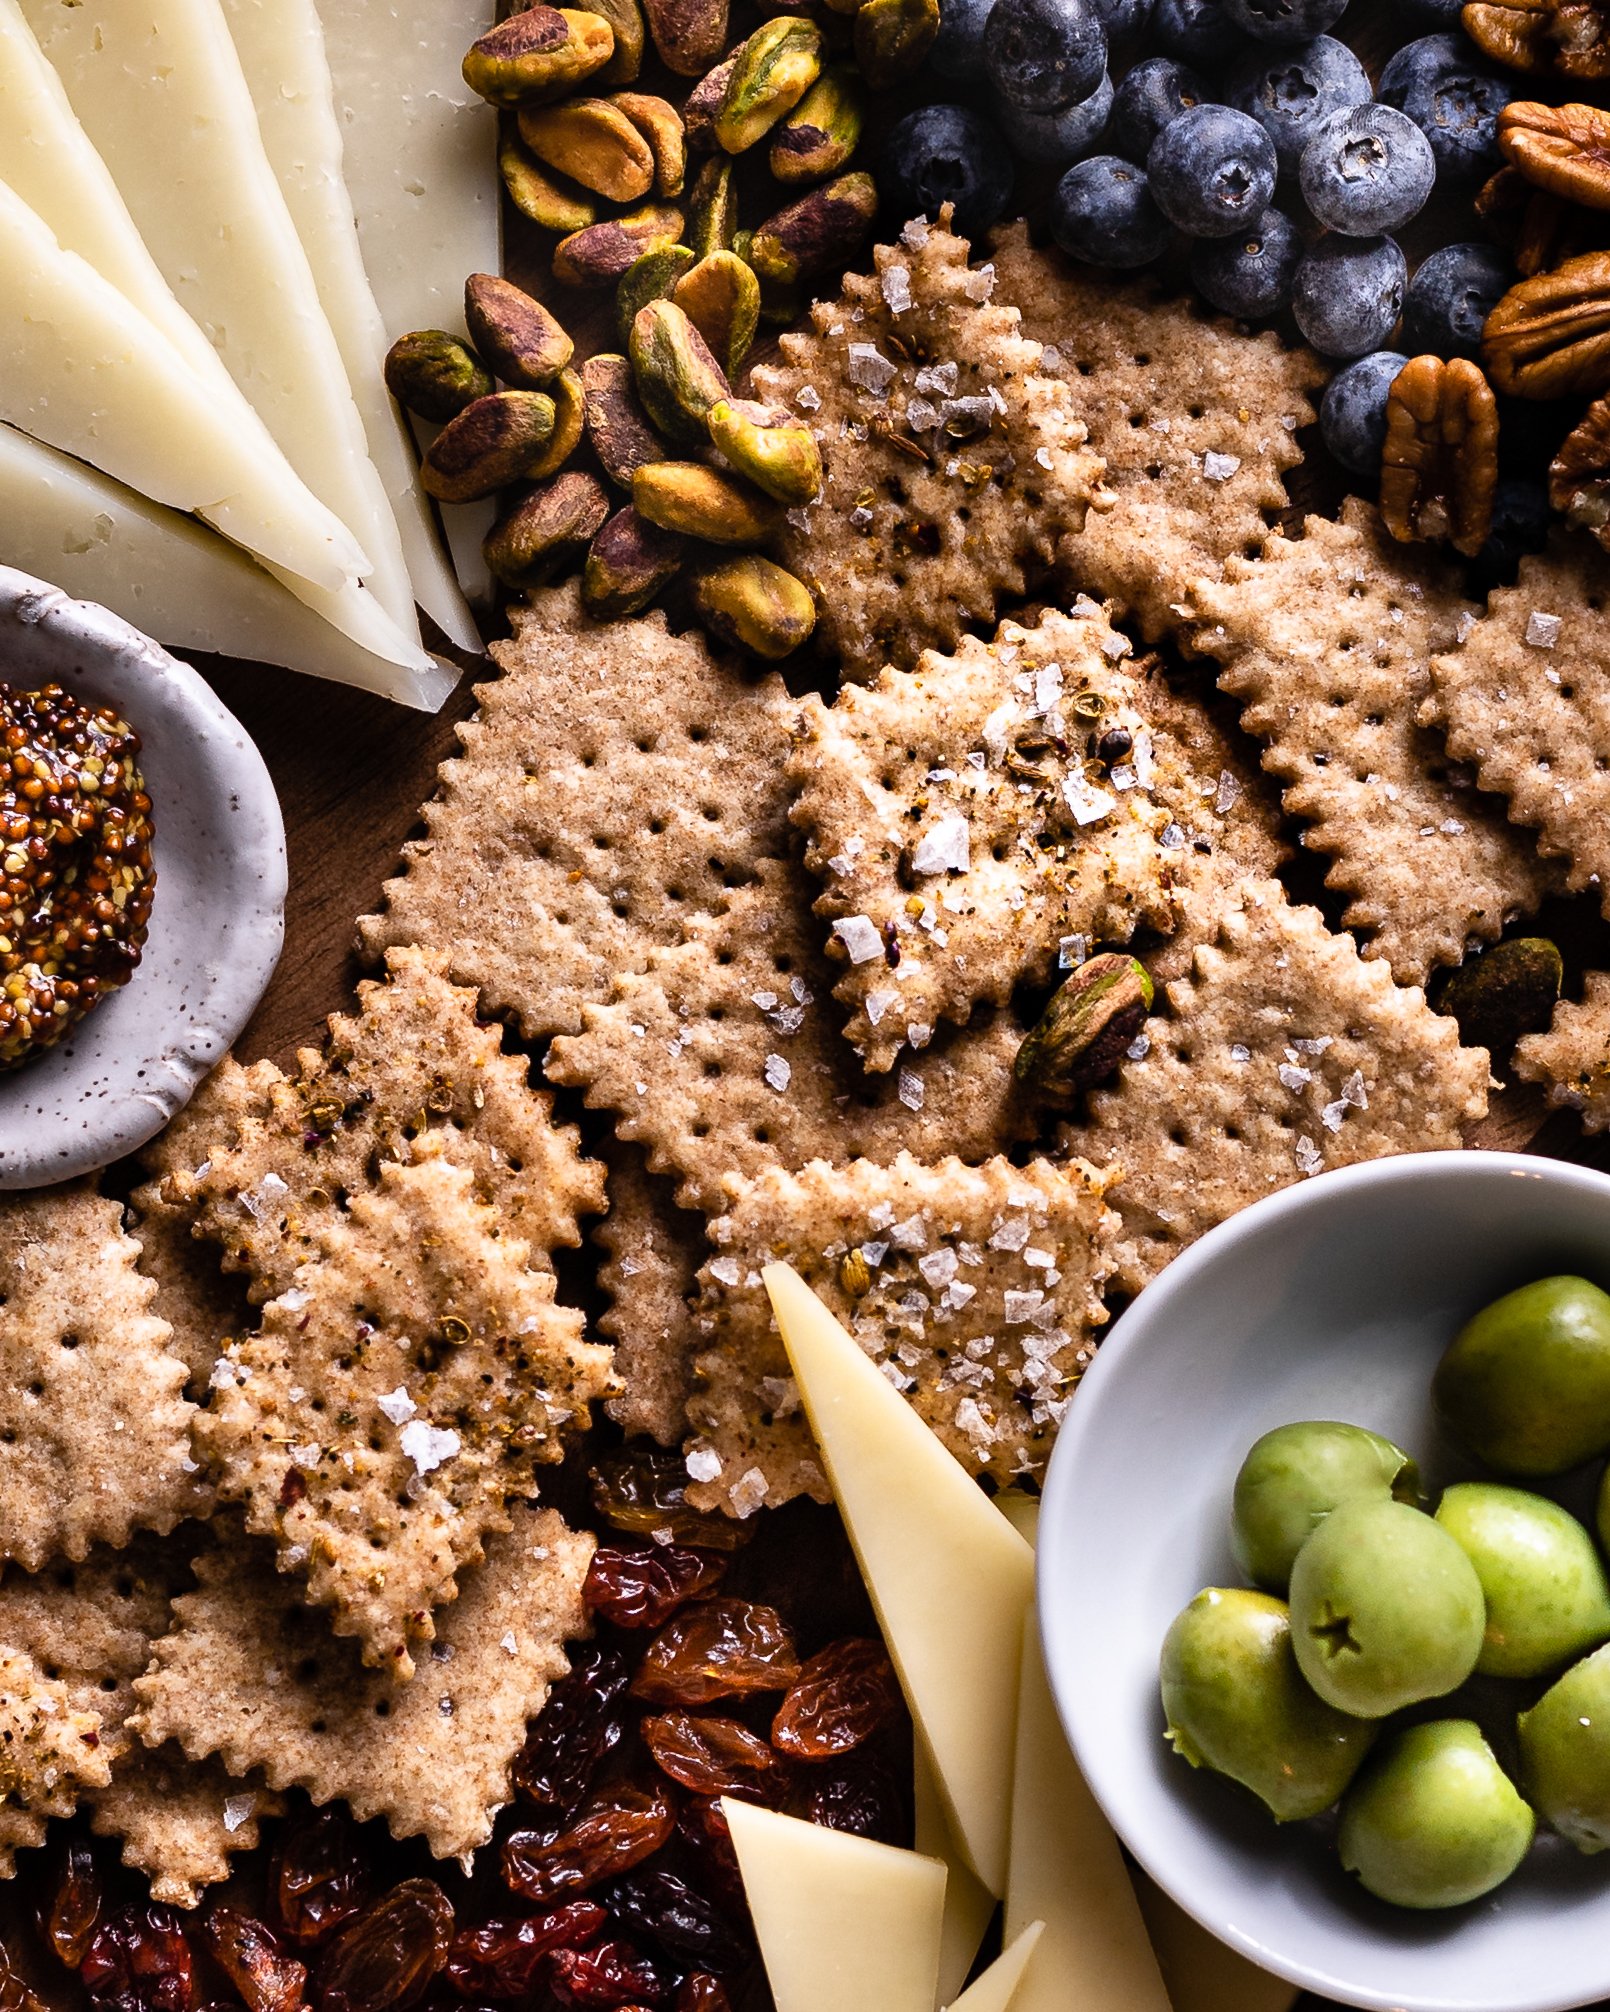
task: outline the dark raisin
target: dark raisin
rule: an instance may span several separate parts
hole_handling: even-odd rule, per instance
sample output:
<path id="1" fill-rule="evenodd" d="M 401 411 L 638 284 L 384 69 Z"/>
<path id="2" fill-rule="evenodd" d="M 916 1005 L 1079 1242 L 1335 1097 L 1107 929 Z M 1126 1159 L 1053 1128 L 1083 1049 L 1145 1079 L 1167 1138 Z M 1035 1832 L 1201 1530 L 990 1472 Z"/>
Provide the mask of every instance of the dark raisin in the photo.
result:
<path id="1" fill-rule="evenodd" d="M 631 2005 L 666 2005 L 673 1995 L 674 1984 L 650 1959 L 624 1941 L 609 1940 L 584 1951 L 558 1951 L 552 1959 L 548 1985 L 558 2006 L 621 2008 Z"/>
<path id="2" fill-rule="evenodd" d="M 606 1756 L 622 1741 L 625 1722 L 613 1708 L 630 1680 L 627 1665 L 617 1653 L 592 1643 L 571 1650 L 571 1671 L 554 1686 L 513 1767 L 514 1784 L 526 1799 L 543 1807 L 564 1808 L 575 1804 L 586 1793 Z"/>
<path id="3" fill-rule="evenodd" d="M 457 1933 L 450 1948 L 446 1966 L 447 1981 L 462 1998 L 493 2003 L 532 1998 L 547 1955 L 559 1948 L 580 1948 L 597 1939 L 607 1923 L 605 1909 L 588 1899 L 576 1899 L 558 1908 L 527 1918 L 493 1920 Z"/>
<path id="4" fill-rule="evenodd" d="M 898 1716 L 903 1704 L 897 1678 L 881 1642 L 851 1638 L 832 1643 L 807 1661 L 782 1703 L 772 1725 L 772 1743 L 780 1752 L 792 1758 L 817 1762 L 852 1751 Z"/>
<path id="5" fill-rule="evenodd" d="M 722 1557 L 681 1546 L 672 1545 L 634 1550 L 602 1545 L 595 1553 L 582 1591 L 585 1604 L 602 1619 L 622 1628 L 650 1628 L 662 1626 L 688 1599 L 713 1592 L 724 1576 L 728 1562 Z"/>
<path id="6" fill-rule="evenodd" d="M 445 1964 L 454 1931 L 454 1911 L 443 1890 L 432 1881 L 418 1878 L 401 1882 L 344 1925 L 318 1959 L 314 1977 L 316 2003 L 320 2012 L 402 2012 L 419 2001 Z"/>
<path id="7" fill-rule="evenodd" d="M 680 1846 L 695 1873 L 700 1890 L 714 1897 L 734 1919 L 746 1919 L 747 1907 L 741 1874 L 726 1819 L 718 1800 L 697 1798 L 688 1801 L 678 1815 L 676 1830 Z"/>
<path id="8" fill-rule="evenodd" d="M 115 2012 L 189 2012 L 194 1996 L 193 1954 L 174 1910 L 165 1906 L 130 1907 L 100 1924 L 92 1934 L 78 1970 L 86 1991 L 98 2006 L 115 2008 Z"/>
<path id="9" fill-rule="evenodd" d="M 804 1780 L 803 1806 L 796 1812 L 809 1821 L 891 1844 L 909 1843 L 905 1797 L 894 1771 L 883 1758 L 863 1748 L 846 1759 L 811 1770 Z"/>
<path id="10" fill-rule="evenodd" d="M 673 1541 L 729 1552 L 739 1548 L 752 1534 L 745 1525 L 727 1517 L 695 1511 L 686 1501 L 687 1472 L 680 1455 L 638 1442 L 603 1456 L 592 1471 L 593 1501 L 600 1517 L 612 1527 L 644 1538 L 668 1533 Z"/>
<path id="11" fill-rule="evenodd" d="M 694 1961 L 709 1971 L 728 1971 L 743 1962 L 751 1952 L 730 1923 L 715 1906 L 674 1873 L 658 1868 L 647 1868 L 612 1886 L 606 1899 L 613 1918 L 636 1935 L 659 1945 L 675 1958 Z"/>
<path id="12" fill-rule="evenodd" d="M 651 1756 L 664 1773 L 698 1795 L 712 1797 L 734 1792 L 751 1799 L 770 1800 L 764 1778 L 777 1770 L 776 1757 L 769 1745 L 735 1719 L 673 1711 L 645 1718 L 640 1729 Z"/>
<path id="13" fill-rule="evenodd" d="M 104 1898 L 103 1887 L 90 1842 L 82 1837 L 67 1837 L 56 1855 L 49 1876 L 44 1883 L 37 1909 L 37 1921 L 42 1938 L 61 1963 L 72 1969 L 78 1969 L 101 1915 Z"/>
<path id="14" fill-rule="evenodd" d="M 723 1984 L 715 1977 L 701 1973 L 694 1973 L 683 1979 L 674 2002 L 673 2012 L 732 2012 L 731 2001 Z"/>
<path id="15" fill-rule="evenodd" d="M 276 1857 L 270 1885 L 282 1936 L 300 1948 L 316 1947 L 361 1910 L 372 1894 L 372 1877 L 352 1821 L 342 1810 L 332 1807 L 314 1811 L 287 1831 Z"/>
<path id="16" fill-rule="evenodd" d="M 674 1618 L 650 1644 L 631 1687 L 634 1696 L 652 1705 L 698 1707 L 726 1699 L 788 1688 L 800 1672 L 791 1634 L 774 1608 L 731 1598 L 700 1601 Z"/>
<path id="17" fill-rule="evenodd" d="M 515 1830 L 505 1841 L 502 1852 L 503 1878 L 515 1893 L 540 1904 L 575 1895 L 635 1868 L 666 1842 L 674 1827 L 675 1809 L 669 1792 L 660 1782 L 638 1784 L 622 1779 L 600 1788 L 557 1830 Z"/>
<path id="18" fill-rule="evenodd" d="M 247 2012 L 292 2012 L 301 2004 L 307 1972 L 303 1964 L 282 1951 L 273 1935 L 258 1919 L 227 1905 L 214 1905 L 202 1927 L 209 1951 L 235 1987 Z"/>

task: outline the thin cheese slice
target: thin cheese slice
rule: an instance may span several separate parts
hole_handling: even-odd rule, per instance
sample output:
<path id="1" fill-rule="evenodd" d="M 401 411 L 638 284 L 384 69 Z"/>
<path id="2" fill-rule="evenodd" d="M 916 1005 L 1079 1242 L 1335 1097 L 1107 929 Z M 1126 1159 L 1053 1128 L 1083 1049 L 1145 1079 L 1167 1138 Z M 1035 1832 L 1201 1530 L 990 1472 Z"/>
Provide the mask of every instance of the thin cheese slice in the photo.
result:
<path id="1" fill-rule="evenodd" d="M 932 2012 L 935 2001 L 945 1877 L 943 1865 L 917 1854 L 725 1798 L 722 1802 L 777 2012 Z"/>
<path id="2" fill-rule="evenodd" d="M 939 1859 L 948 1867 L 939 1978 L 939 2002 L 946 2005 L 958 1994 L 971 1970 L 997 1907 L 997 1900 L 970 1869 L 945 1806 L 936 1771 L 920 1733 L 914 1738 L 914 1841 L 917 1851 Z"/>
<path id="3" fill-rule="evenodd" d="M 22 0 L 25 14 L 59 75 L 84 130 L 110 169 L 148 247 L 181 306 L 199 323 L 235 380 L 308 486 L 352 530 L 371 563 L 365 582 L 398 627 L 418 644 L 413 595 L 385 488 L 375 467 L 312 272 L 262 144 L 252 100 L 218 0 L 148 0 L 138 7 L 116 0 Z"/>
<path id="4" fill-rule="evenodd" d="M 456 681 L 456 672 L 425 656 L 414 670 L 364 648 L 319 617 L 231 544 L 188 517 L 164 508 L 10 427 L 0 426 L 0 562 L 50 580 L 75 597 L 97 601 L 178 651 L 215 652 L 278 664 L 365 689 L 428 712 L 439 708 Z"/>
<path id="5" fill-rule="evenodd" d="M 1133 1874 L 1140 1906 L 1157 1956 L 1174 2012 L 1290 2012 L 1300 1995 L 1297 1986 L 1261 1970 L 1212 1935 L 1140 1871 Z"/>
<path id="6" fill-rule="evenodd" d="M 950 1814 L 972 1869 L 993 1894 L 1005 1891 L 1009 1810 L 1003 1788 L 1011 1773 L 1024 1615 L 1033 1595 L 1033 1552 L 790 1266 L 773 1264 L 762 1273 L 826 1470 L 914 1718 L 927 1741 Z"/>
<path id="7" fill-rule="evenodd" d="M 497 114 L 463 82 L 463 52 L 497 17 L 496 0 L 320 0 L 327 54 L 344 143 L 344 169 L 366 268 L 389 342 L 411 330 L 438 328 L 463 335 L 463 282 L 472 271 L 501 271 Z M 448 508 L 442 515 L 457 575 L 471 602 L 482 603 L 492 590 L 480 543 L 492 521 L 493 505 L 475 504 Z"/>
<path id="8" fill-rule="evenodd" d="M 343 176 L 343 138 L 335 113 L 323 32 L 314 0 L 224 0 L 226 15 L 255 106 L 262 140 L 312 268 L 324 312 L 339 347 L 373 461 L 387 489 L 416 599 L 452 643 L 468 652 L 482 649 L 481 638 L 442 548 L 433 511 L 419 483 L 414 441 L 384 383 L 382 364 L 389 341 L 365 271 L 351 201 Z"/>
<path id="9" fill-rule="evenodd" d="M 1030 1924 L 974 1982 L 961 1996 L 949 2004 L 949 2012 L 1012 2012 L 1018 2003 L 1018 1993 L 1043 1932 L 1043 1924 L 1036 1922 Z"/>

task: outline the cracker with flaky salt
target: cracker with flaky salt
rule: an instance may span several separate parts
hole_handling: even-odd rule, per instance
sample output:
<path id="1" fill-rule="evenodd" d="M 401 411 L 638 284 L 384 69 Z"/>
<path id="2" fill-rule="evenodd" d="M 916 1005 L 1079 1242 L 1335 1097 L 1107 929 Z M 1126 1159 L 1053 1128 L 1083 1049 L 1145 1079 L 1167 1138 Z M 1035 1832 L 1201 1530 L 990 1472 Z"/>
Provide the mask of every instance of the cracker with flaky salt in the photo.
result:
<path id="1" fill-rule="evenodd" d="M 478 989 L 489 1010 L 512 1015 L 532 1040 L 579 1028 L 583 1003 L 606 997 L 617 971 L 639 968 L 650 947 L 678 941 L 686 913 L 718 903 L 728 887 L 749 878 L 755 861 L 786 848 L 786 797 L 781 770 L 790 708 L 776 676 L 753 679 L 713 655 L 697 630 L 673 637 L 659 612 L 597 625 L 581 613 L 577 580 L 512 609 L 513 638 L 490 646 L 503 675 L 478 688 L 479 711 L 459 729 L 463 752 L 442 765 L 437 796 L 423 810 L 427 834 L 404 847 L 405 872 L 387 884 L 385 911 L 359 924 L 369 954 L 403 942 L 433 945 L 448 956 L 453 977 Z"/>
<path id="2" fill-rule="evenodd" d="M 780 338 L 780 360 L 753 369 L 754 396 L 807 418 L 817 433 L 823 465 L 823 487 L 815 503 L 790 513 L 776 540 L 776 557 L 811 586 L 818 604 L 818 639 L 840 659 L 846 678 L 867 681 L 888 662 L 909 666 L 925 647 L 954 648 L 966 628 L 989 622 L 1050 562 L 1059 537 L 1079 529 L 1091 504 L 1102 505 L 1101 460 L 1089 448 L 1077 398 L 1041 369 L 1040 345 L 1024 336 L 1011 288 L 998 286 L 991 266 L 969 267 L 969 245 L 945 228 L 912 222 L 895 245 L 874 250 L 874 275 L 849 274 L 839 299 L 813 306 L 809 328 Z"/>
<path id="3" fill-rule="evenodd" d="M 968 1470 L 1003 1483 L 1041 1472 L 1072 1389 L 1093 1354 L 1116 1219 L 1103 1202 L 1109 1177 L 1078 1161 L 1016 1165 L 997 1157 L 971 1168 L 952 1158 L 925 1164 L 902 1152 L 890 1166 L 809 1164 L 795 1174 L 773 1167 L 754 1180 L 729 1182 L 729 1210 L 709 1227 L 715 1255 L 701 1270 L 700 1326 L 705 1336 L 689 1406 L 689 1500 L 743 1516 L 806 1493 L 831 1499 L 761 1279 L 761 1266 L 778 1260 L 795 1266 L 867 1353 Z"/>
<path id="4" fill-rule="evenodd" d="M 405 948 L 390 952 L 386 980 L 361 983 L 357 1016 L 332 1016 L 324 1050 L 302 1050 L 296 1077 L 268 1079 L 226 1061 L 218 1073 L 219 1096 L 232 1118 L 189 1190 L 203 1228 L 222 1244 L 229 1264 L 250 1274 L 256 1300 L 284 1292 L 343 1201 L 368 1187 L 375 1165 L 408 1159 L 427 1136 L 470 1169 L 480 1198 L 497 1204 L 509 1233 L 529 1245 L 534 1262 L 547 1264 L 555 1250 L 581 1242 L 578 1216 L 603 1209 L 603 1169 L 581 1157 L 578 1132 L 553 1122 L 551 1095 L 531 1087 L 525 1059 L 503 1051 L 501 1028 L 481 1020 L 475 993 L 450 981 L 442 954 Z"/>
<path id="5" fill-rule="evenodd" d="M 1215 940 L 1197 947 L 1191 971 L 1170 983 L 1166 1010 L 1147 1021 L 1145 1053 L 1122 1064 L 1116 1085 L 1091 1095 L 1089 1123 L 1065 1130 L 1069 1147 L 1122 1175 L 1112 1199 L 1123 1224 L 1116 1277 L 1125 1290 L 1135 1291 L 1206 1229 L 1268 1193 L 1321 1170 L 1390 1154 L 1459 1146 L 1462 1128 L 1486 1112 L 1487 1052 L 1461 1048 L 1453 1020 L 1431 1013 L 1419 988 L 1399 988 L 1383 962 L 1362 960 L 1350 937 L 1329 933 L 1316 909 L 1291 905 L 1276 882 L 1244 882 L 1239 907 L 1225 912 Z"/>
<path id="6" fill-rule="evenodd" d="M 1549 1106 L 1578 1111 L 1585 1131 L 1593 1134 L 1610 1128 L 1610 974 L 1592 970 L 1585 975 L 1582 1000 L 1557 1002 L 1549 1029 L 1522 1037 L 1514 1049 L 1514 1073 L 1522 1080 L 1545 1086 Z"/>
<path id="7" fill-rule="evenodd" d="M 511 1529 L 490 1539 L 484 1560 L 465 1574 L 460 1597 L 444 1614 L 438 1640 L 406 1687 L 362 1666 L 354 1643 L 330 1635 L 324 1614 L 302 1603 L 297 1583 L 274 1572 L 271 1555 L 259 1541 L 230 1535 L 196 1561 L 197 1589 L 174 1601 L 174 1630 L 156 1645 L 153 1667 L 134 1685 L 140 1706 L 132 1725 L 150 1744 L 175 1739 L 192 1759 L 218 1754 L 237 1776 L 259 1769 L 275 1789 L 304 1788 L 318 1804 L 342 1797 L 361 1821 L 383 1815 L 397 1838 L 421 1835 L 438 1858 L 467 1855 L 490 1838 L 494 1814 L 510 1800 L 510 1765 L 552 1684 L 569 1667 L 564 1645 L 589 1630 L 580 1590 L 595 1546 L 591 1535 L 570 1531 L 556 1512 L 515 1507 Z"/>
<path id="8" fill-rule="evenodd" d="M 652 1168 L 679 1177 L 678 1201 L 709 1216 L 723 1211 L 725 1176 L 752 1177 L 771 1165 L 796 1169 L 817 1158 L 841 1164 L 860 1157 L 887 1164 L 903 1147 L 919 1158 L 983 1159 L 1033 1132 L 1033 1117 L 1013 1082 L 1013 1063 L 1023 1032 L 1009 1011 L 981 1015 L 965 1030 L 945 1029 L 887 1077 L 869 1081 L 836 1028 L 838 1014 L 802 867 L 768 862 L 757 882 L 734 891 L 723 913 L 691 919 L 686 943 L 655 953 L 644 973 L 622 975 L 608 1004 L 587 1009 L 584 1033 L 554 1040 L 547 1065 L 552 1078 L 584 1089 L 590 1106 L 615 1111 L 620 1136 L 647 1146 Z"/>
<path id="9" fill-rule="evenodd" d="M 35 1568 L 57 1553 L 80 1559 L 95 1541 L 124 1542 L 135 1528 L 170 1529 L 198 1505 L 197 1468 L 190 1449 L 191 1406 L 183 1397 L 186 1367 L 169 1349 L 171 1330 L 151 1311 L 155 1288 L 136 1268 L 137 1246 L 124 1230 L 121 1206 L 78 1184 L 0 1198 L 0 1555 Z"/>
<path id="10" fill-rule="evenodd" d="M 103 1722 L 99 1711 L 78 1709 L 65 1683 L 47 1677 L 38 1663 L 24 1651 L 0 1644 L 0 1878 L 14 1875 L 16 1851 L 44 1843 L 49 1819 L 71 1815 L 83 1797 L 110 1780 L 111 1754 L 102 1738 Z"/>
<path id="11" fill-rule="evenodd" d="M 1114 507 L 1089 514 L 1081 532 L 1064 540 L 1058 558 L 1074 585 L 1133 611 L 1150 640 L 1178 627 L 1187 590 L 1199 577 L 1213 577 L 1230 554 L 1256 549 L 1272 516 L 1288 505 L 1283 476 L 1302 459 L 1295 432 L 1316 417 L 1309 396 L 1330 374 L 1308 350 L 1286 348 L 1272 332 L 1254 333 L 1151 281 L 1123 282 L 1031 247 L 1026 226 L 1018 221 L 1001 231 L 993 258 L 1003 294 L 1021 307 L 1024 331 L 1046 346 L 1043 370 L 1064 380 L 1105 468 Z"/>
<path id="12" fill-rule="evenodd" d="M 1220 685 L 1242 702 L 1244 727 L 1265 743 L 1264 764 L 1283 783 L 1285 808 L 1307 824 L 1303 842 L 1328 857 L 1327 884 L 1348 899 L 1342 920 L 1365 938 L 1365 954 L 1384 958 L 1401 984 L 1424 983 L 1435 966 L 1458 963 L 1473 943 L 1496 938 L 1515 917 L 1534 911 L 1556 880 L 1529 834 L 1508 822 L 1502 801 L 1478 792 L 1433 729 L 1418 723 L 1433 655 L 1451 648 L 1476 617 L 1451 573 L 1434 558 L 1390 539 L 1373 507 L 1354 497 L 1345 504 L 1341 523 L 1310 516 L 1300 540 L 1272 536 L 1257 559 L 1228 558 L 1222 580 L 1197 584 L 1192 646 L 1220 663 Z"/>
<path id="13" fill-rule="evenodd" d="M 123 1863 L 147 1875 L 153 1899 L 186 1909 L 198 1905 L 206 1888 L 229 1878 L 234 1857 L 258 1847 L 263 1820 L 284 1812 L 285 1798 L 266 1786 L 259 1774 L 237 1779 L 216 1757 L 192 1761 L 171 1741 L 156 1749 L 135 1746 L 115 1764 L 110 1786 L 93 1794 L 91 1827 L 97 1834 L 121 1839 Z"/>
<path id="14" fill-rule="evenodd" d="M 439 1154 L 412 1165 L 382 1164 L 376 1191 L 353 1196 L 345 1216 L 323 1221 L 291 1285 L 263 1309 L 261 1331 L 226 1348 L 214 1370 L 211 1408 L 196 1419 L 196 1446 L 212 1462 L 221 1496 L 244 1504 L 249 1530 L 274 1538 L 280 1571 L 298 1576 L 310 1601 L 331 1607 L 334 1631 L 358 1638 L 365 1662 L 405 1680 L 414 1674 L 413 1651 L 434 1637 L 433 1609 L 453 1598 L 460 1570 L 480 1557 L 486 1533 L 507 1527 L 506 1501 L 530 1489 L 534 1463 L 560 1460 L 565 1441 L 588 1423 L 588 1404 L 611 1388 L 609 1349 L 585 1342 L 581 1312 L 556 1305 L 553 1274 L 529 1269 L 525 1243 L 501 1237 L 498 1213 L 475 1199 L 470 1169 Z"/>
<path id="15" fill-rule="evenodd" d="M 1585 536 L 1557 530 L 1544 553 L 1522 559 L 1516 586 L 1493 591 L 1485 615 L 1470 627 L 1460 646 L 1433 659 L 1426 716 L 1443 726 L 1451 754 L 1473 766 L 1481 786 L 1504 796 L 1516 821 L 1537 828 L 1541 849 L 1568 860 L 1567 885 L 1573 893 L 1591 888 L 1610 914 L 1610 562 Z"/>
<path id="16" fill-rule="evenodd" d="M 991 643 L 964 637 L 953 656 L 927 651 L 911 670 L 888 669 L 868 688 L 845 686 L 832 705 L 807 698 L 788 769 L 809 866 L 822 885 L 814 909 L 829 929 L 828 954 L 840 973 L 834 994 L 849 1011 L 846 1036 L 872 1071 L 887 1071 L 908 1044 L 922 1045 L 940 1019 L 965 1023 L 976 1003 L 1005 1004 L 1017 982 L 1044 982 L 1069 937 L 1122 943 L 1141 926 L 1165 931 L 1173 920 L 1170 820 L 1151 795 L 1153 757 L 1125 660 L 1131 647 L 1088 600 L 1067 614 L 1047 610 L 1030 627 L 1008 620 Z"/>
<path id="17" fill-rule="evenodd" d="M 676 1208 L 670 1181 L 649 1171 L 638 1148 L 615 1143 L 606 1154 L 609 1212 L 592 1234 L 604 1252 L 598 1279 L 610 1302 L 597 1326 L 612 1341 L 619 1394 L 606 1401 L 605 1411 L 629 1433 L 644 1433 L 669 1446 L 679 1443 L 686 1429 L 686 1402 L 697 1337 L 689 1304 L 703 1243 L 701 1220 Z"/>

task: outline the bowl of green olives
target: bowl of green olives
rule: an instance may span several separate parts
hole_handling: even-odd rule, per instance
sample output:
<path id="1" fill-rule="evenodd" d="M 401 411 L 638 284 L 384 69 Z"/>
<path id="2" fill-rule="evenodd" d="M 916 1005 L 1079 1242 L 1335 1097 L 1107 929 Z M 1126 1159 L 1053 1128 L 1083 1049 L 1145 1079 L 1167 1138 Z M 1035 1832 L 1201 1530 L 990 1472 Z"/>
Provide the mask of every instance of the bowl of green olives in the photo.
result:
<path id="1" fill-rule="evenodd" d="M 1133 1856 L 1183 1908 L 1254 1962 L 1330 1999 L 1386 2012 L 1562 2012 L 1610 1997 L 1610 1177 L 1541 1158 L 1469 1152 L 1395 1157 L 1320 1176 L 1242 1212 L 1179 1257 L 1117 1320 L 1071 1406 L 1048 1472 L 1039 1535 L 1039 1608 L 1049 1670 L 1064 1724 L 1091 1788 Z"/>

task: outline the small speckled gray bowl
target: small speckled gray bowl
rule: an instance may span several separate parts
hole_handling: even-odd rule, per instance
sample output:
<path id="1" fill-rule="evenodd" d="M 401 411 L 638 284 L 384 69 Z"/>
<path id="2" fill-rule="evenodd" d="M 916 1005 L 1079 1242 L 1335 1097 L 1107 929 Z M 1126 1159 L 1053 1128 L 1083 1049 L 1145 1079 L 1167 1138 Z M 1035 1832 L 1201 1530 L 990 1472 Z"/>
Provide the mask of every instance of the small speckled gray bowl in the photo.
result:
<path id="1" fill-rule="evenodd" d="M 141 734 L 143 771 L 154 805 L 157 885 L 145 954 L 131 981 L 86 1016 L 53 1050 L 18 1069 L 0 1074 L 0 1190 L 52 1184 L 99 1168 L 142 1145 L 178 1112 L 233 1042 L 263 994 L 281 953 L 287 874 L 283 821 L 271 779 L 253 742 L 198 675 L 118 617 L 14 570 L 0 566 L 0 682 L 34 688 L 54 678 L 74 697 L 114 706 Z"/>

